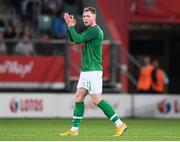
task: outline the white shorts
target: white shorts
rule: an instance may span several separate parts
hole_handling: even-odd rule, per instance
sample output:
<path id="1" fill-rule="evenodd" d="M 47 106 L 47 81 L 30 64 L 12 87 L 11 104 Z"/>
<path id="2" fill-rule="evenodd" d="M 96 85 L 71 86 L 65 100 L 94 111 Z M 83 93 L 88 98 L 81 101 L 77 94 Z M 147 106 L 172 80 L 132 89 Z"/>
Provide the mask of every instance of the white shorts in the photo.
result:
<path id="1" fill-rule="evenodd" d="M 88 90 L 89 94 L 101 94 L 102 92 L 102 71 L 89 71 L 87 72 L 82 72 L 80 73 L 80 77 L 78 83 L 77 88 L 86 88 L 84 89 Z"/>

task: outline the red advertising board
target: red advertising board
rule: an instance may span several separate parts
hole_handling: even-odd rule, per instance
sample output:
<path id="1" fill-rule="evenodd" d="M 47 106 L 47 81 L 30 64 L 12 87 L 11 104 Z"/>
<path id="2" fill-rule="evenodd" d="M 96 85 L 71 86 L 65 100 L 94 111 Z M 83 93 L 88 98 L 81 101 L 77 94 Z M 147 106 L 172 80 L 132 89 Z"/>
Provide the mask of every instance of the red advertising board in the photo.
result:
<path id="1" fill-rule="evenodd" d="M 63 89 L 65 86 L 65 58 L 60 56 L 7 56 L 0 56 L 0 88 L 35 88 L 39 89 L 44 88 L 50 89 L 48 88 L 57 89 Z M 82 45 L 77 45 L 79 46 L 71 47 L 70 50 L 70 79 L 74 79 L 74 78 L 78 79 L 79 77 L 81 66 L 81 55 Z M 107 81 L 110 77 L 110 47 L 109 43 L 104 43 L 103 46 L 103 78 Z"/>
<path id="2" fill-rule="evenodd" d="M 56 56 L 52 57 L 32 56 L 31 57 L 25 56 L 0 56 L 0 83 L 2 87 L 6 84 L 8 88 L 11 88 L 11 86 L 18 86 L 18 82 L 22 87 L 28 86 L 26 87 L 30 87 L 34 86 L 39 87 L 46 84 L 46 86 L 53 85 L 56 83 L 59 84 L 64 84 L 64 69 L 65 61 L 63 57 Z"/>

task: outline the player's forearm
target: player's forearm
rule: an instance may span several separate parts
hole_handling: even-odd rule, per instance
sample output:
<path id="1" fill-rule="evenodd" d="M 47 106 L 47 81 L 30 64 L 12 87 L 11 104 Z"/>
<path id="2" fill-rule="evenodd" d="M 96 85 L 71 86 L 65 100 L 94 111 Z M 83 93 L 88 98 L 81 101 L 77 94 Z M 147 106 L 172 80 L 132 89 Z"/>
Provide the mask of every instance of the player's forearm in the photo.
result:
<path id="1" fill-rule="evenodd" d="M 71 42 L 74 42 L 70 33 L 69 31 L 69 38 Z"/>
<path id="2" fill-rule="evenodd" d="M 69 27 L 69 30 L 70 38 L 72 38 L 72 41 L 76 43 L 83 43 L 85 41 L 84 37 L 80 35 L 75 31 L 74 26 L 70 26 L 72 27 Z"/>

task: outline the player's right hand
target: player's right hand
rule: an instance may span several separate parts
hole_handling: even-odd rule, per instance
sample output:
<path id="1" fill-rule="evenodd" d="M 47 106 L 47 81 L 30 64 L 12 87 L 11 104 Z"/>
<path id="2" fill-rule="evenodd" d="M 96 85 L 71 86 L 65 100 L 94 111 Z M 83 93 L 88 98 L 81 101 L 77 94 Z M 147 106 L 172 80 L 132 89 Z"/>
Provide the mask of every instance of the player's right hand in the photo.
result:
<path id="1" fill-rule="evenodd" d="M 76 24 L 76 19 L 75 21 L 74 16 L 68 13 L 65 13 L 64 15 L 64 19 L 66 23 L 68 26 L 68 27 L 73 26 Z"/>

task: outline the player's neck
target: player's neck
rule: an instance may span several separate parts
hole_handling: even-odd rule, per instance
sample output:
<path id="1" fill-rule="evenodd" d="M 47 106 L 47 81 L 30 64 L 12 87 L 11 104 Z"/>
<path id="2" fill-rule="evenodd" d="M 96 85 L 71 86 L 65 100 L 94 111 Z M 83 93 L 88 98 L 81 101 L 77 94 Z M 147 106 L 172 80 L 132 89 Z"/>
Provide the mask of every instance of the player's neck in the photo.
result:
<path id="1" fill-rule="evenodd" d="M 92 23 L 94 24 L 90 25 L 90 27 L 96 26 L 96 23 Z"/>

